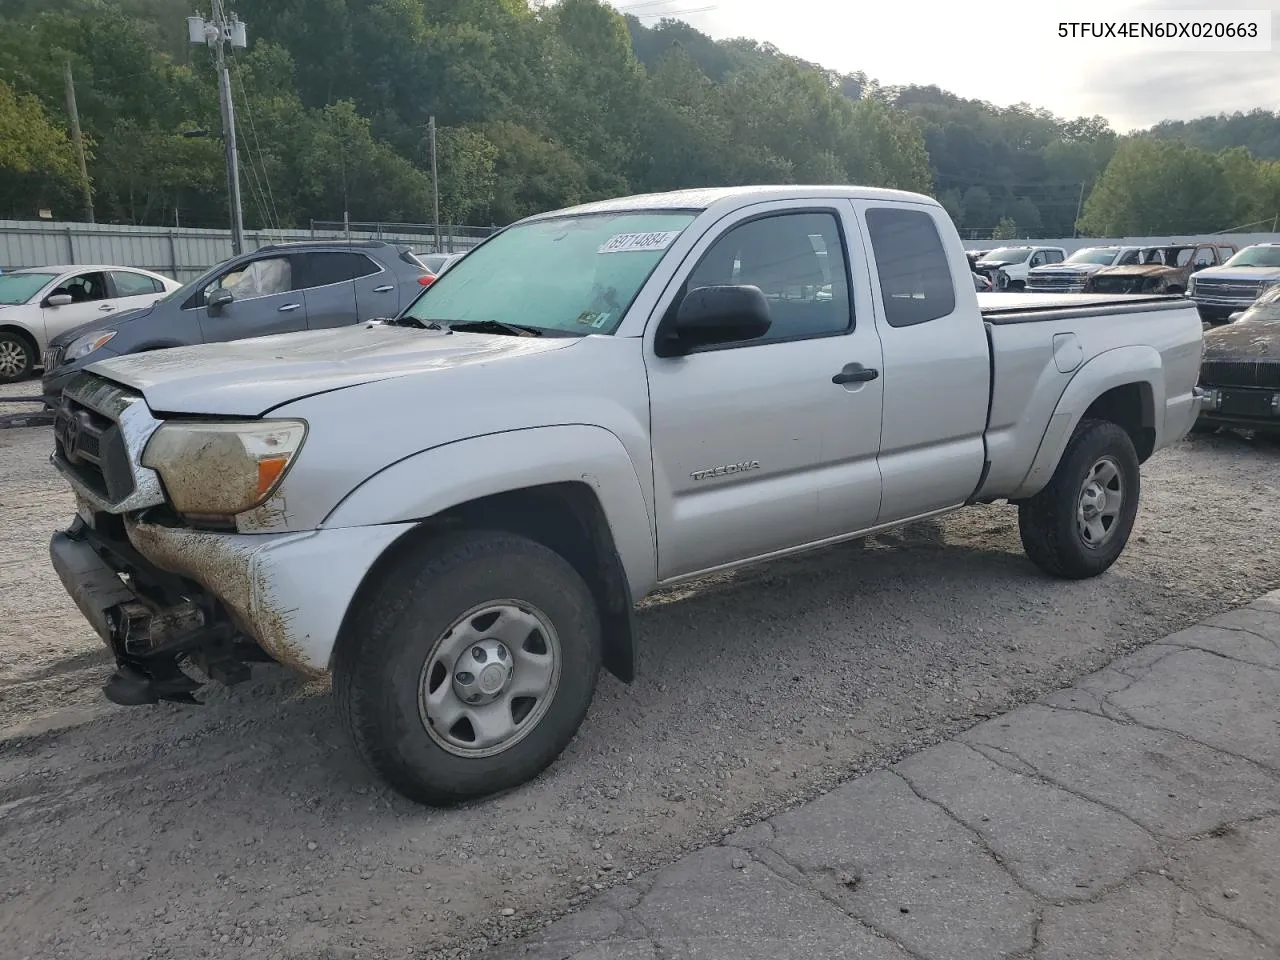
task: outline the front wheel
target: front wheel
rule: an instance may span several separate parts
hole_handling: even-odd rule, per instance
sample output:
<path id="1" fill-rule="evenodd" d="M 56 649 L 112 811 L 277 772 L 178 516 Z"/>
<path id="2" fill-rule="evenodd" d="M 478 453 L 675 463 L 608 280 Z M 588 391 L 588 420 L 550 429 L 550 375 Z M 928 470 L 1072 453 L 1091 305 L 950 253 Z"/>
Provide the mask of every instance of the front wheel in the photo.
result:
<path id="1" fill-rule="evenodd" d="M 1127 543 L 1137 514 L 1140 492 L 1140 466 L 1130 436 L 1116 424 L 1105 421 L 1083 421 L 1073 435 L 1049 484 L 1038 494 L 1019 505 L 1020 536 L 1027 556 L 1049 575 L 1070 579 L 1085 579 L 1102 573 L 1114 563 Z"/>
<path id="2" fill-rule="evenodd" d="M 532 540 L 501 532 L 471 532 L 448 535 L 402 552 L 377 589 L 354 609 L 338 651 L 334 673 L 335 698 L 360 756 L 390 786 L 416 802 L 440 807 L 513 788 L 537 775 L 565 749 L 586 715 L 598 677 L 601 655 L 599 615 L 591 592 L 572 566 L 559 555 Z"/>
<path id="3" fill-rule="evenodd" d="M 19 334 L 9 331 L 0 331 L 0 383 L 10 383 L 17 382 L 30 376 L 36 361 L 35 353 L 30 343 Z"/>

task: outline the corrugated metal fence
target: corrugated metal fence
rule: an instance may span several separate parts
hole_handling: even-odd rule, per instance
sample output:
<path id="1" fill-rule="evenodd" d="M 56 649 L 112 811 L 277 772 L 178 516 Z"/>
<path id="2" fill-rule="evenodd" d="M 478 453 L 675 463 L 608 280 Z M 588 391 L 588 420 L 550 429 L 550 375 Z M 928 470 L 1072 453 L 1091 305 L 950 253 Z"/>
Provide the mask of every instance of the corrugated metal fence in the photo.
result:
<path id="1" fill-rule="evenodd" d="M 106 264 L 147 268 L 184 282 L 232 255 L 230 231 L 179 227 L 145 227 L 65 222 L 0 220 L 0 269 L 63 264 Z M 435 250 L 435 239 L 431 227 L 409 224 L 353 224 L 346 225 L 316 224 L 312 230 L 246 231 L 245 246 L 247 252 L 271 243 L 349 236 L 354 239 L 374 238 L 405 243 L 420 253 Z M 441 247 L 447 251 L 464 249 L 475 244 L 488 228 L 461 228 L 441 229 Z"/>

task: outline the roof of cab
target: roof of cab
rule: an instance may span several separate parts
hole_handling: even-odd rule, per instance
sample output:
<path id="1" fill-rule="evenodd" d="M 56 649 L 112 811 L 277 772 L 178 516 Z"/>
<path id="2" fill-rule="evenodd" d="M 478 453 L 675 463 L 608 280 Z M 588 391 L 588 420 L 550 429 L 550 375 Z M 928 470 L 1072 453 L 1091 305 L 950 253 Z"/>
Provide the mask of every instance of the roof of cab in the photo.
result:
<path id="1" fill-rule="evenodd" d="M 941 206 L 934 198 L 913 192 L 849 185 L 810 186 L 806 185 L 755 185 L 749 186 L 686 189 L 659 193 L 641 194 L 591 202 L 527 217 L 526 222 L 568 215 L 641 211 L 676 210 L 703 211 L 717 205 L 727 211 L 755 203 L 777 200 L 865 199 L 904 202 L 933 206 Z"/>

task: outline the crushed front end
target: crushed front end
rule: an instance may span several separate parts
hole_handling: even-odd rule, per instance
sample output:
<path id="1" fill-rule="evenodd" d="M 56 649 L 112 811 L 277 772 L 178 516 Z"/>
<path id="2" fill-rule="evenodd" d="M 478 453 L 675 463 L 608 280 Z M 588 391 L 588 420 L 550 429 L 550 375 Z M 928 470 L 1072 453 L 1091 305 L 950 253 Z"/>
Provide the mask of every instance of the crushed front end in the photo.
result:
<path id="1" fill-rule="evenodd" d="M 193 702 L 192 692 L 202 684 L 183 668 L 192 665 L 207 677 L 232 684 L 248 677 L 248 662 L 271 659 L 233 620 L 224 604 L 196 581 L 162 568 L 137 550 L 129 529 L 148 516 L 161 525 L 169 519 L 162 486 L 155 473 L 141 466 L 141 454 L 147 440 L 159 425 L 138 393 L 98 378 L 83 375 L 67 386 L 55 410 L 53 464 L 75 489 L 78 513 L 68 529 L 54 534 L 50 543 L 51 563 L 71 598 L 114 656 L 118 668 L 104 689 L 108 699 L 127 706 L 166 700 Z"/>
<path id="2" fill-rule="evenodd" d="M 348 607 L 376 561 L 393 543 L 416 526 L 414 522 L 290 530 L 283 483 L 305 439 L 308 425 L 299 419 L 198 417 L 157 418 L 139 391 L 87 372 L 68 384 L 56 407 L 52 462 L 76 493 L 77 515 L 69 528 L 51 537 L 50 558 L 66 590 L 116 658 L 117 670 L 105 689 L 111 701 L 129 705 L 167 700 L 192 701 L 192 692 L 208 679 L 230 684 L 246 679 L 254 661 L 274 661 L 308 677 L 326 674 Z"/>

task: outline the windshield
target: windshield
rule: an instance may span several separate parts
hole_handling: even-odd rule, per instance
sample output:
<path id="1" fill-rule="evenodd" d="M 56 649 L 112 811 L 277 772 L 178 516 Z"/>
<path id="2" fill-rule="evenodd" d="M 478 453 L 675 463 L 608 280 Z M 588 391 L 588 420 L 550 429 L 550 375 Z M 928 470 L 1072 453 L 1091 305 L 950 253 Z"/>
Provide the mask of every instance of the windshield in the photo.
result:
<path id="1" fill-rule="evenodd" d="M 564 335 L 611 334 L 667 249 L 695 217 L 692 213 L 664 212 L 629 212 L 616 214 L 588 214 L 560 217 L 511 227 L 481 245 L 453 265 L 408 308 L 403 316 L 420 321 L 453 324 L 483 322 L 514 325 Z"/>
<path id="2" fill-rule="evenodd" d="M 1280 322 L 1280 285 L 1275 285 L 1270 287 L 1248 308 L 1240 319 L 1250 321 Z"/>
<path id="3" fill-rule="evenodd" d="M 1084 248 L 1073 253 L 1066 259 L 1064 263 L 1083 264 L 1093 264 L 1108 265 L 1112 263 L 1118 251 L 1114 248 Z"/>
<path id="4" fill-rule="evenodd" d="M 1005 248 L 998 248 L 987 253 L 982 259 L 996 262 L 1019 263 L 1027 260 L 1031 253 L 1031 248 L 1007 247 Z"/>
<path id="5" fill-rule="evenodd" d="M 58 275 L 50 273 L 30 273 L 17 272 L 0 275 L 0 305 L 16 305 L 25 304 L 43 287 Z"/>
<path id="6" fill-rule="evenodd" d="M 1233 256 L 1223 265 L 1227 267 L 1280 267 L 1280 246 L 1256 246 L 1246 248 Z"/>

